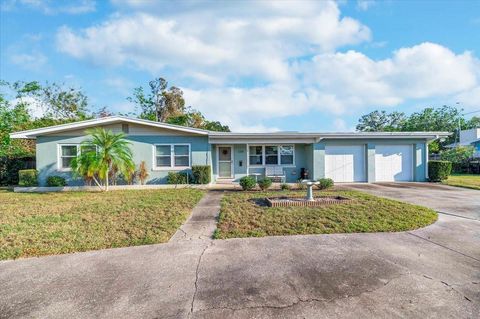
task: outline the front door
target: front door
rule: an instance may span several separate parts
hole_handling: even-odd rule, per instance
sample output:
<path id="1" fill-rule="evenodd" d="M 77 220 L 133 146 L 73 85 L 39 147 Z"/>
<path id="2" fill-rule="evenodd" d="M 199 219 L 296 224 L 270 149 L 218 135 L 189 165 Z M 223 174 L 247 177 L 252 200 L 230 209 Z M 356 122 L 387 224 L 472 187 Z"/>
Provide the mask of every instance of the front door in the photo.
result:
<path id="1" fill-rule="evenodd" d="M 232 157 L 232 147 L 230 146 L 219 146 L 218 149 L 218 157 L 219 177 L 222 178 L 231 178 L 232 176 L 232 168 L 233 164 Z"/>

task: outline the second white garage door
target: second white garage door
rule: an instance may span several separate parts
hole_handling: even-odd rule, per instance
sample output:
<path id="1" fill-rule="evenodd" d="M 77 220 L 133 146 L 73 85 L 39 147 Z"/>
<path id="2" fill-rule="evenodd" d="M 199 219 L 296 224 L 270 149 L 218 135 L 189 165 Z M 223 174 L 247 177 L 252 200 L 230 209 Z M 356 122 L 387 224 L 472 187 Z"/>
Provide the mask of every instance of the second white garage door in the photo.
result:
<path id="1" fill-rule="evenodd" d="M 365 156 L 365 147 L 362 145 L 339 145 L 331 146 L 325 146 L 325 176 L 332 179 L 336 182 L 366 182 Z"/>
<path id="2" fill-rule="evenodd" d="M 412 145 L 376 145 L 375 164 L 375 177 L 377 182 L 388 181 L 413 181 L 413 152 Z"/>

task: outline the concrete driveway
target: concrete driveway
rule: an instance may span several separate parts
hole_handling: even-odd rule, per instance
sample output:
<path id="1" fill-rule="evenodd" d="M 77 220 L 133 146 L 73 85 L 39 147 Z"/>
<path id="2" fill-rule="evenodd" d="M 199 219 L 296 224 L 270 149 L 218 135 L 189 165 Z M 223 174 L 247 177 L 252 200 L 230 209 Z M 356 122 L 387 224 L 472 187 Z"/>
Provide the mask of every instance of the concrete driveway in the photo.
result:
<path id="1" fill-rule="evenodd" d="M 157 245 L 134 247 L 2 262 L 0 268 L 0 317 L 5 318 L 205 318 L 416 318 L 477 318 L 480 311 L 480 221 L 448 215 L 440 215 L 439 221 L 431 226 L 411 232 L 391 233 L 290 236 L 224 240 L 183 240 Z"/>
<path id="2" fill-rule="evenodd" d="M 432 183 L 377 183 L 373 184 L 359 183 L 354 184 L 342 184 L 343 187 L 359 190 L 380 196 L 396 199 L 415 204 L 426 206 L 445 213 L 457 215 L 478 220 L 480 220 L 480 190 L 475 190 Z"/>

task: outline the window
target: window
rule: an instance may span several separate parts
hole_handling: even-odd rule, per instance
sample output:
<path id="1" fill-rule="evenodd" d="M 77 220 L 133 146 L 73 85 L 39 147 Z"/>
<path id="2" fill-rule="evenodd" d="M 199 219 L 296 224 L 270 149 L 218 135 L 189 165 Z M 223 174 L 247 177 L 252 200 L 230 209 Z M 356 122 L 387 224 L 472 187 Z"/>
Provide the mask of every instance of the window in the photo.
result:
<path id="1" fill-rule="evenodd" d="M 250 145 L 248 149 L 248 163 L 253 166 L 258 165 L 295 165 L 295 149 L 294 145 Z"/>
<path id="2" fill-rule="evenodd" d="M 174 145 L 174 166 L 179 166 L 188 167 L 189 165 L 189 157 L 190 159 L 189 152 L 189 145 Z"/>
<path id="3" fill-rule="evenodd" d="M 129 125 L 127 124 L 122 124 L 122 131 L 124 134 L 128 134 L 129 132 Z"/>
<path id="4" fill-rule="evenodd" d="M 155 145 L 155 160 L 154 158 L 156 168 L 177 168 L 190 167 L 190 144 L 163 144 L 161 145 Z"/>
<path id="5" fill-rule="evenodd" d="M 78 151 L 78 145 L 60 145 L 59 161 L 58 161 L 60 170 L 61 169 L 70 169 L 71 161 L 75 158 L 76 158 Z"/>
<path id="6" fill-rule="evenodd" d="M 249 164 L 252 165 L 263 165 L 263 147 L 261 146 L 250 146 L 249 149 Z"/>
<path id="7" fill-rule="evenodd" d="M 278 146 L 265 146 L 265 163 L 268 165 L 278 165 Z"/>
<path id="8" fill-rule="evenodd" d="M 294 165 L 294 145 L 256 145 L 254 146 L 249 146 L 249 164 L 254 166 L 257 165 Z"/>
<path id="9" fill-rule="evenodd" d="M 280 147 L 280 163 L 283 165 L 293 165 L 294 163 L 294 157 L 293 159 L 294 154 L 294 150 L 293 145 L 283 145 L 281 146 Z"/>
<path id="10" fill-rule="evenodd" d="M 80 147 L 80 151 L 81 153 L 92 152 L 97 152 L 97 147 L 94 145 L 88 144 L 90 145 L 81 145 Z"/>
<path id="11" fill-rule="evenodd" d="M 156 148 L 156 166 L 159 167 L 171 167 L 171 145 L 157 145 Z"/>

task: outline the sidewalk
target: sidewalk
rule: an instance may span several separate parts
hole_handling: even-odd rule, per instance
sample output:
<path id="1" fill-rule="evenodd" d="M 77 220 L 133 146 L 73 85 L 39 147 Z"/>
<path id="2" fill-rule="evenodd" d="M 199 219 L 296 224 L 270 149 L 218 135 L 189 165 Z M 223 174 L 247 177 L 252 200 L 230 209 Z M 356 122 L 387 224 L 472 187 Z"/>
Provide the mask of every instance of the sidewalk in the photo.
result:
<path id="1" fill-rule="evenodd" d="M 177 231 L 172 237 L 169 242 L 176 242 L 188 240 L 211 240 L 216 227 L 218 215 L 220 210 L 220 202 L 224 192 L 222 191 L 209 190 L 207 193 L 194 208 L 191 215 L 187 220 Z"/>

